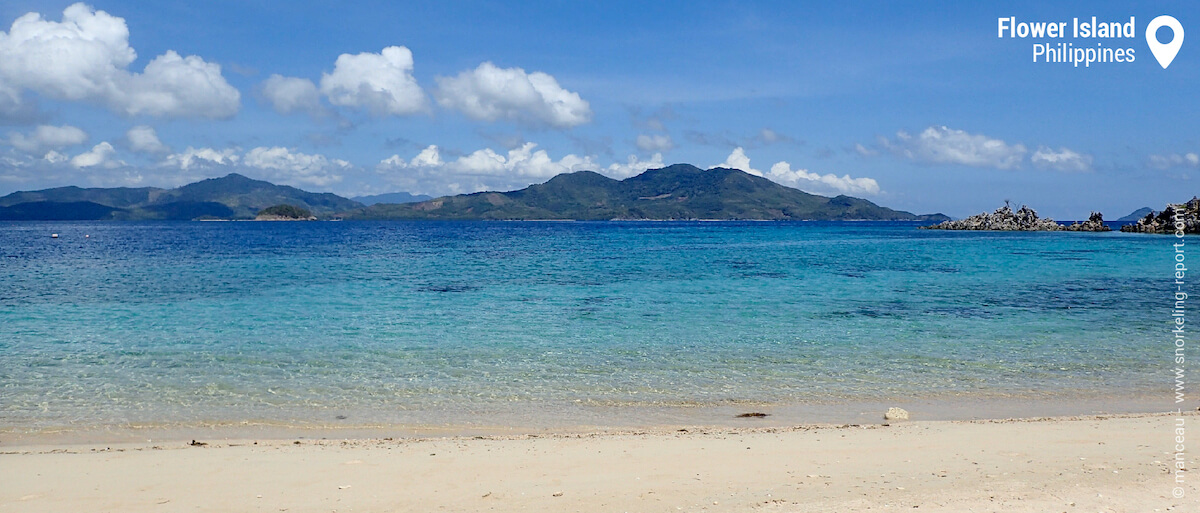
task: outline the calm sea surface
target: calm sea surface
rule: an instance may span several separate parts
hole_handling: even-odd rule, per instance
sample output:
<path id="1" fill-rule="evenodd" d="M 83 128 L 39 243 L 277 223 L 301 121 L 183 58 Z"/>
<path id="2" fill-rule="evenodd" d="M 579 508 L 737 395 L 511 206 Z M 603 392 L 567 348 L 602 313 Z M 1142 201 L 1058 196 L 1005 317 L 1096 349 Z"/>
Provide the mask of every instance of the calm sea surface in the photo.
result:
<path id="1" fill-rule="evenodd" d="M 591 412 L 597 419 L 643 408 L 847 403 L 914 400 L 1099 400 L 1116 395 L 1166 395 L 1173 237 L 1116 234 L 927 232 L 905 223 L 723 223 L 649 222 L 545 223 L 534 222 L 76 223 L 0 223 L 0 429 L 13 431 L 145 423 L 333 423 L 454 424 Z"/>

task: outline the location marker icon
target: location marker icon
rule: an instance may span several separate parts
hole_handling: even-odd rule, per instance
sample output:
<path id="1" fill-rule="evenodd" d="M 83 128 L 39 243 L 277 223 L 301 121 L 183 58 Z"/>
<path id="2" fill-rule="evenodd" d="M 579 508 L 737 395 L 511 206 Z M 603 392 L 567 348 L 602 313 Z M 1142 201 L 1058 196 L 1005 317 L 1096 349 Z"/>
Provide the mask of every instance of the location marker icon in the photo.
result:
<path id="1" fill-rule="evenodd" d="M 1148 25 L 1146 31 L 1146 39 L 1151 51 L 1161 66 L 1166 69 L 1176 56 L 1182 45 L 1184 38 L 1184 30 L 1178 20 L 1171 16 L 1163 15 L 1155 18 Z M 1173 33 L 1172 40 L 1165 44 L 1158 41 L 1157 34 L 1158 29 L 1165 26 L 1170 28 Z"/>

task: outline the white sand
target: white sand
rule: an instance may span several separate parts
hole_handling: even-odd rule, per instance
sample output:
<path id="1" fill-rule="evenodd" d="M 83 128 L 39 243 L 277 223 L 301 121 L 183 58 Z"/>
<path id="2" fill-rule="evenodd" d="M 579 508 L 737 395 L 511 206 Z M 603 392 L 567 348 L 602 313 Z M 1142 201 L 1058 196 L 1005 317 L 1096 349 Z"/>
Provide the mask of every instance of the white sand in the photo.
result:
<path id="1" fill-rule="evenodd" d="M 712 512 L 913 511 L 1097 512 L 1200 511 L 1200 474 L 1185 472 L 1184 498 L 1173 498 L 1174 415 L 1134 415 L 989 422 L 916 422 L 890 426 L 725 430 L 490 438 L 452 438 L 419 440 L 211 441 L 199 448 L 181 442 L 112 446 L 0 446 L 0 512 L 153 512 L 188 511 L 341 512 L 387 511 L 642 512 L 708 511 Z M 1200 442 L 1200 416 L 1186 415 L 1194 439 Z M 1190 469 L 1200 449 L 1187 455 Z"/>

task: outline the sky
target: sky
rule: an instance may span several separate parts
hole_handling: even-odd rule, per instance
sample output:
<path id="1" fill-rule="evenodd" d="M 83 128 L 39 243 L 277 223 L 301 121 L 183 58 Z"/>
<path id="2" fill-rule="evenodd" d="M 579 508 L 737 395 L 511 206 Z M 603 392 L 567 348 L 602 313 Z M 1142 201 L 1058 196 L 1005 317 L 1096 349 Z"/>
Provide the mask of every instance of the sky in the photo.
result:
<path id="1" fill-rule="evenodd" d="M 1082 219 L 1096 209 L 1112 220 L 1143 206 L 1157 209 L 1200 193 L 1200 90 L 1200 6 L 1192 2 L 705 2 L 516 2 L 102 1 L 87 3 L 9 0 L 0 4 L 0 194 L 68 185 L 91 187 L 172 187 L 233 172 L 309 190 L 352 196 L 393 192 L 439 195 L 522 188 L 564 172 L 591 170 L 619 179 L 674 163 L 737 168 L 807 192 L 861 197 L 895 209 L 964 217 L 1012 201 L 1060 220 Z M 1134 37 L 1096 38 L 999 37 L 999 19 L 1012 16 L 1020 23 L 1081 21 L 1133 23 Z M 1172 15 L 1184 29 L 1184 42 L 1167 69 L 1153 56 L 1144 32 L 1152 19 Z M 1034 46 L 1133 50 L 1133 62 L 1033 62 Z M 1172 40 L 1170 28 L 1154 33 L 1161 43 Z"/>

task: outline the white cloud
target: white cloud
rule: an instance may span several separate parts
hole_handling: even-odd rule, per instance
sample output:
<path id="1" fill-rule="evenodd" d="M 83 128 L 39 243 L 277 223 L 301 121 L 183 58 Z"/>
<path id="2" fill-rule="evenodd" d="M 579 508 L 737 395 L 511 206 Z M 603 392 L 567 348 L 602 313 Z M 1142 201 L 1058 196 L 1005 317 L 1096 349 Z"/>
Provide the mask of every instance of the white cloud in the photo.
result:
<path id="1" fill-rule="evenodd" d="M 363 109 L 377 115 L 406 115 L 427 111 L 428 104 L 425 94 L 412 74 L 414 64 L 411 50 L 402 46 L 390 46 L 377 53 L 342 54 L 337 58 L 333 73 L 323 74 L 320 83 L 320 91 L 325 94 L 333 105 Z"/>
<path id="2" fill-rule="evenodd" d="M 325 187 L 343 180 L 342 172 L 353 167 L 349 162 L 338 159 L 329 159 L 319 154 L 306 154 L 282 147 L 257 147 L 246 153 L 242 160 L 243 165 L 270 172 L 270 179 L 283 183 L 310 185 Z"/>
<path id="3" fill-rule="evenodd" d="M 813 193 L 819 193 L 829 191 L 835 191 L 842 194 L 863 195 L 876 195 L 880 193 L 880 188 L 877 182 L 871 178 L 853 178 L 848 175 L 839 177 L 831 173 L 822 175 L 802 169 L 791 170 L 789 162 L 781 161 L 772 166 L 767 177 L 778 183 Z"/>
<path id="4" fill-rule="evenodd" d="M 101 167 L 109 169 L 125 165 L 123 161 L 115 159 L 115 149 L 109 142 L 101 142 L 93 147 L 90 151 L 77 155 L 70 159 L 70 164 L 76 168 L 93 167 Z"/>
<path id="5" fill-rule="evenodd" d="M 479 150 L 447 164 L 450 169 L 459 173 L 475 175 L 500 175 L 533 178 L 549 178 L 561 173 L 593 169 L 597 167 L 590 157 L 580 157 L 570 154 L 555 162 L 545 150 L 534 150 L 536 143 L 528 142 L 518 148 L 508 151 L 506 156 L 498 154 L 489 148 Z"/>
<path id="6" fill-rule="evenodd" d="M 1081 154 L 1062 146 L 1057 151 L 1041 145 L 1031 156 L 1030 160 L 1035 166 L 1056 169 L 1062 171 L 1076 171 L 1081 172 L 1090 171 L 1093 159 L 1091 155 Z"/>
<path id="7" fill-rule="evenodd" d="M 186 171 L 201 168 L 216 166 L 228 166 L 235 165 L 240 159 L 235 149 L 216 150 L 212 148 L 196 148 L 189 146 L 182 152 L 167 156 L 162 163 L 166 166 Z"/>
<path id="8" fill-rule="evenodd" d="M 740 170 L 753 175 L 767 178 L 777 183 L 812 193 L 828 193 L 870 195 L 880 194 L 880 187 L 873 178 L 853 178 L 848 175 L 839 177 L 833 174 L 822 175 L 802 169 L 792 170 L 789 163 L 785 161 L 778 162 L 771 167 L 769 173 L 764 173 L 750 166 L 750 160 L 743 148 L 737 147 L 731 153 L 724 163 L 713 166 Z"/>
<path id="9" fill-rule="evenodd" d="M 0 77 L 0 119 L 16 119 L 33 114 L 33 108 L 29 105 L 24 104 L 21 94 L 21 90 L 11 85 L 7 84 Z"/>
<path id="10" fill-rule="evenodd" d="M 264 96 L 279 114 L 289 114 L 295 112 L 306 112 L 315 116 L 321 114 L 320 94 L 316 86 L 311 80 L 292 77 L 285 77 L 274 73 L 263 83 L 262 90 Z"/>
<path id="11" fill-rule="evenodd" d="M 178 53 L 170 50 L 150 61 L 142 74 L 129 75 L 128 85 L 114 93 L 112 101 L 130 115 L 170 116 L 175 117 L 198 116 L 212 118 L 228 118 L 236 114 L 240 106 L 240 93 L 224 80 L 219 64 L 206 62 L 198 56 L 181 57 Z"/>
<path id="12" fill-rule="evenodd" d="M 528 73 L 520 68 L 500 68 L 489 62 L 484 62 L 475 69 L 464 71 L 455 77 L 437 77 L 438 88 L 435 94 L 440 105 L 446 108 L 455 109 L 474 119 L 491 121 L 505 119 L 533 125 L 546 125 L 558 128 L 567 128 L 590 122 L 592 114 L 589 103 L 576 93 L 563 89 L 552 75 L 541 72 Z"/>
<path id="13" fill-rule="evenodd" d="M 157 154 L 158 153 L 169 153 L 171 149 L 160 141 L 154 128 L 146 125 L 139 125 L 129 129 L 126 134 L 126 139 L 129 141 L 130 149 L 136 152 Z"/>
<path id="14" fill-rule="evenodd" d="M 93 11 L 91 7 L 78 3 L 65 8 L 61 22 L 44 20 L 39 13 L 27 13 L 13 22 L 8 33 L 0 36 L 0 72 L 8 83 L 22 86 L 60 99 L 77 100 L 107 96 L 123 69 L 136 59 L 136 53 L 128 44 L 129 32 L 122 18 L 114 17 L 103 11 Z"/>
<path id="15" fill-rule="evenodd" d="M 669 135 L 653 134 L 655 135 L 640 134 L 636 140 L 636 144 L 639 149 L 645 151 L 654 151 L 659 152 L 664 151 L 668 151 L 674 147 L 674 143 Z"/>
<path id="16" fill-rule="evenodd" d="M 38 125 L 31 134 L 27 135 L 19 133 L 10 133 L 8 143 L 15 148 L 30 153 L 39 153 L 48 149 L 59 149 L 84 143 L 88 138 L 88 134 L 81 129 L 68 125 L 57 126 L 47 125 Z"/>
<path id="17" fill-rule="evenodd" d="M 136 53 L 128 44 L 129 32 L 124 20 L 79 2 L 65 8 L 61 22 L 45 20 L 37 13 L 28 13 L 14 21 L 8 33 L 0 33 L 0 99 L 0 107 L 21 101 L 19 91 L 25 88 L 55 99 L 95 101 L 125 115 L 186 116 L 226 118 L 235 114 L 240 106 L 240 93 L 225 81 L 218 66 L 195 56 L 182 57 L 172 50 L 151 60 L 142 73 L 132 73 L 127 68 L 136 58 Z"/>
<path id="18" fill-rule="evenodd" d="M 1151 166 L 1160 169 L 1164 169 L 1187 166 L 1190 167 L 1200 167 L 1200 154 L 1193 152 L 1182 154 L 1150 155 L 1149 160 Z"/>
<path id="19" fill-rule="evenodd" d="M 441 158 L 438 146 L 434 145 L 429 145 L 415 156 L 411 161 L 406 161 L 398 155 L 394 155 L 380 162 L 379 169 L 427 168 L 434 168 L 441 167 L 444 163 Z"/>
<path id="20" fill-rule="evenodd" d="M 502 154 L 490 148 L 483 148 L 449 161 L 444 160 L 438 147 L 434 145 L 428 146 L 409 161 L 396 154 L 381 161 L 376 169 L 395 185 L 411 192 L 435 194 L 473 192 L 488 190 L 511 190 L 542 182 L 558 174 L 586 170 L 600 170 L 592 158 L 569 154 L 555 161 L 545 150 L 536 149 L 537 143 L 528 142 Z M 609 170 L 616 172 L 620 171 L 615 164 Z"/>
<path id="21" fill-rule="evenodd" d="M 1002 140 L 941 126 L 927 128 L 915 137 L 903 131 L 897 132 L 895 141 L 891 141 L 886 138 L 880 138 L 881 145 L 896 154 L 915 161 L 938 164 L 954 164 L 978 167 L 992 167 L 1002 169 L 1019 168 L 1028 149 L 1022 144 L 1011 145 Z"/>
<path id="22" fill-rule="evenodd" d="M 620 179 L 635 176 L 650 169 L 657 169 L 666 167 L 661 153 L 656 153 L 648 160 L 641 160 L 635 155 L 629 155 L 625 163 L 614 163 L 609 165 L 604 173 L 610 177 Z"/>
<path id="23" fill-rule="evenodd" d="M 745 153 L 743 147 L 736 147 L 723 163 L 715 165 L 710 168 L 727 168 L 740 170 L 753 175 L 761 177 L 765 175 L 759 170 L 755 169 L 750 166 L 750 159 Z"/>
<path id="24" fill-rule="evenodd" d="M 66 155 L 54 150 L 50 150 L 44 155 L 43 160 L 51 164 L 59 164 L 68 161 L 69 159 Z"/>

